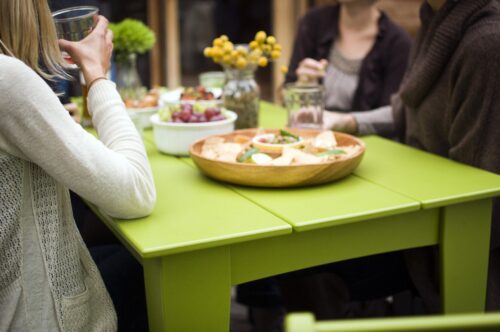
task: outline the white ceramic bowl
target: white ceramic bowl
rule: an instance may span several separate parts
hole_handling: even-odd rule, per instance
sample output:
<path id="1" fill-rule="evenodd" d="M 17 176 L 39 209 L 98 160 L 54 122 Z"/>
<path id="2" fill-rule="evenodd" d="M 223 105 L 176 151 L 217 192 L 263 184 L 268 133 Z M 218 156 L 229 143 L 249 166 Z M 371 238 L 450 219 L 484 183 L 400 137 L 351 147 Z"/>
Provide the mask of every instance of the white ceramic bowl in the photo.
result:
<path id="1" fill-rule="evenodd" d="M 151 116 L 157 113 L 160 107 L 156 106 L 155 107 L 135 108 L 127 108 L 127 112 L 130 114 L 132 113 L 137 115 L 139 118 L 140 124 L 144 130 L 145 127 L 146 128 L 151 128 L 152 124 L 150 120 Z"/>
<path id="2" fill-rule="evenodd" d="M 191 144 L 200 139 L 213 135 L 225 134 L 234 131 L 235 122 L 237 118 L 237 114 L 228 110 L 223 110 L 222 112 L 226 118 L 225 120 L 211 122 L 197 123 L 176 123 L 160 121 L 158 113 L 150 117 L 153 127 L 153 131 L 155 143 L 158 149 L 162 152 L 169 154 L 185 156 L 189 155 L 189 149 Z"/>

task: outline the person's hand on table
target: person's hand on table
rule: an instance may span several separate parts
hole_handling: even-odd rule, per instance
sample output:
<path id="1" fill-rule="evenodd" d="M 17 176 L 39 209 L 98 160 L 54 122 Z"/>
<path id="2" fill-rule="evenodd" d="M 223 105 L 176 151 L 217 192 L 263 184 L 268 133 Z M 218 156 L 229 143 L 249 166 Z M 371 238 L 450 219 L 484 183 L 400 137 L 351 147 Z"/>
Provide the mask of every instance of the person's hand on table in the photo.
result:
<path id="1" fill-rule="evenodd" d="M 96 25 L 90 34 L 82 40 L 77 42 L 73 42 L 65 40 L 59 40 L 59 46 L 71 56 L 73 60 L 79 67 L 84 75 L 85 81 L 89 84 L 100 78 L 105 78 L 110 67 L 110 63 L 113 47 L 112 39 L 114 34 L 108 28 L 108 20 L 102 16 L 95 17 Z"/>
<path id="2" fill-rule="evenodd" d="M 296 71 L 298 82 L 303 83 L 318 83 L 319 79 L 324 77 L 326 68 L 328 64 L 328 61 L 324 59 L 319 60 L 315 60 L 311 58 L 306 58 L 300 62 L 298 67 Z"/>
<path id="3" fill-rule="evenodd" d="M 350 134 L 356 134 L 358 131 L 358 125 L 356 120 L 354 116 L 348 113 L 333 112 L 329 111 L 324 111 L 323 116 L 323 128 L 329 130 L 338 131 Z"/>

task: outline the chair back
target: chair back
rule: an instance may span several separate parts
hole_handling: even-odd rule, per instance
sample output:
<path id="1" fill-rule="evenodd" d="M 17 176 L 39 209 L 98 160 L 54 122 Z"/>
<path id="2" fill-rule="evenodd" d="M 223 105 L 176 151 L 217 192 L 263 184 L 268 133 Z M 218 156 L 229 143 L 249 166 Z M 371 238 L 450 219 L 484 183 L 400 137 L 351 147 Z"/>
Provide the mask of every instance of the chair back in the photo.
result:
<path id="1" fill-rule="evenodd" d="M 287 316 L 285 322 L 286 332 L 419 332 L 423 331 L 438 332 L 500 332 L 500 313 L 487 313 L 433 316 L 415 317 L 363 319 L 349 320 L 323 321 L 316 321 L 314 317 L 311 313 L 295 313 Z"/>

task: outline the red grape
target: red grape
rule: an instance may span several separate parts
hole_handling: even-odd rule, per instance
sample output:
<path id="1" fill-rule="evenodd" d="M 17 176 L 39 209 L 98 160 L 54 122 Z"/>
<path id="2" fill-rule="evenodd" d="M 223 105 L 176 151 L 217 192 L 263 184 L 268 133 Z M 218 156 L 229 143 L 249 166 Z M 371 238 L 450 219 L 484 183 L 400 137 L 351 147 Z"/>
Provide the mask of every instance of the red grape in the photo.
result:
<path id="1" fill-rule="evenodd" d="M 213 116 L 210 120 L 210 122 L 225 120 L 225 117 L 223 115 L 219 114 L 220 115 Z"/>
<path id="2" fill-rule="evenodd" d="M 186 122 L 190 122 L 189 121 L 192 115 L 192 112 L 188 110 L 182 110 L 179 117 L 182 121 Z"/>

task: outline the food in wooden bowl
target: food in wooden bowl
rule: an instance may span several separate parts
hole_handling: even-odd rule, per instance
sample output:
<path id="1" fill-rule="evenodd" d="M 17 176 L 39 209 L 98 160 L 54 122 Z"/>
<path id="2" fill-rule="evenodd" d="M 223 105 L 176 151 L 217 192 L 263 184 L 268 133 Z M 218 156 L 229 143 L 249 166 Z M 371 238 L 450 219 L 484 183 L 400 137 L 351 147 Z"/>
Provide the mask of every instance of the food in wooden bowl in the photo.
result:
<path id="1" fill-rule="evenodd" d="M 223 135 L 212 136 L 195 142 L 190 149 L 190 155 L 197 166 L 204 174 L 221 181 L 244 185 L 262 187 L 288 187 L 314 185 L 334 181 L 350 174 L 360 163 L 364 154 L 365 146 L 361 140 L 353 136 L 341 133 L 311 129 L 270 130 L 252 129 L 246 129 Z M 282 142 L 285 136 L 294 137 L 293 141 Z M 276 149 L 266 150 L 268 145 L 275 145 Z M 270 139 L 271 141 L 262 142 L 262 138 Z"/>

